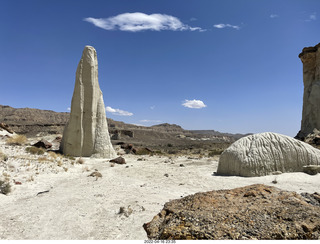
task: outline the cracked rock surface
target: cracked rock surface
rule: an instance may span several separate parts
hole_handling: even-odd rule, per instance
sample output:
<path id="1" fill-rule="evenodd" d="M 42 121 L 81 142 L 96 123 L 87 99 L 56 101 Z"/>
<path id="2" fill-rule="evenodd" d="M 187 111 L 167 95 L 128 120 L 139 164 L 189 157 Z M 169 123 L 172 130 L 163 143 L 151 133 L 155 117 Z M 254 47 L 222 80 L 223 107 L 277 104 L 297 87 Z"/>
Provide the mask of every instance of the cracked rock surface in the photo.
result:
<path id="1" fill-rule="evenodd" d="M 154 217 L 150 223 L 143 224 L 149 239 L 237 239 L 241 240 L 250 239 L 320 239 L 320 207 L 315 204 L 310 204 L 310 193 L 306 199 L 295 192 L 284 191 L 277 188 L 260 184 L 257 184 L 230 190 L 221 190 L 198 193 L 180 199 L 167 202 L 161 212 Z M 319 194 L 315 193 L 312 199 L 319 199 Z"/>

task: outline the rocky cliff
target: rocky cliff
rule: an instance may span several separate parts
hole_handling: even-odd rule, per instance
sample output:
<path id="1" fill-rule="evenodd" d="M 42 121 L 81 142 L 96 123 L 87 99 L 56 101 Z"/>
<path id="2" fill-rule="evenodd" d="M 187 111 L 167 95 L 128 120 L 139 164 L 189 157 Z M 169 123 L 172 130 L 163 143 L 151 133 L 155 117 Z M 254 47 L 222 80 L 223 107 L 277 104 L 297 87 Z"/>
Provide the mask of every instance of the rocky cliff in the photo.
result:
<path id="1" fill-rule="evenodd" d="M 301 139 L 305 138 L 308 134 L 312 133 L 314 129 L 320 129 L 320 47 L 320 43 L 313 47 L 307 47 L 303 49 L 299 56 L 303 64 L 303 82 L 304 86 L 303 101 L 303 109 L 302 114 L 301 129 L 298 134 L 297 137 Z"/>

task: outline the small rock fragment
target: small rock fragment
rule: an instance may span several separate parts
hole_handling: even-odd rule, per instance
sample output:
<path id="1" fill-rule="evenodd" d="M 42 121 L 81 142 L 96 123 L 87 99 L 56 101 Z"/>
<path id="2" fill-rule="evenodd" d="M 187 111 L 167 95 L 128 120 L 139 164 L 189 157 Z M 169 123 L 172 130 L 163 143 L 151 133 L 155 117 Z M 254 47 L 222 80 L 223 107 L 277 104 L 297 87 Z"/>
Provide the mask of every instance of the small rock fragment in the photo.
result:
<path id="1" fill-rule="evenodd" d="M 114 159 L 113 159 L 108 162 L 111 162 L 119 164 L 126 164 L 125 159 L 123 157 L 119 157 Z"/>
<path id="2" fill-rule="evenodd" d="M 129 217 L 133 212 L 133 211 L 130 207 L 129 205 L 127 208 L 126 208 L 122 206 L 123 207 L 120 207 L 118 214 L 120 215 L 124 215 L 125 217 Z"/>
<path id="3" fill-rule="evenodd" d="M 96 181 L 97 179 L 102 177 L 102 174 L 100 172 L 96 171 L 94 172 L 93 172 L 89 175 L 87 176 L 90 177 L 96 177 Z"/>
<path id="4" fill-rule="evenodd" d="M 303 172 L 308 174 L 311 175 L 315 175 L 320 172 L 320 165 L 305 165 L 307 166 L 303 166 Z"/>

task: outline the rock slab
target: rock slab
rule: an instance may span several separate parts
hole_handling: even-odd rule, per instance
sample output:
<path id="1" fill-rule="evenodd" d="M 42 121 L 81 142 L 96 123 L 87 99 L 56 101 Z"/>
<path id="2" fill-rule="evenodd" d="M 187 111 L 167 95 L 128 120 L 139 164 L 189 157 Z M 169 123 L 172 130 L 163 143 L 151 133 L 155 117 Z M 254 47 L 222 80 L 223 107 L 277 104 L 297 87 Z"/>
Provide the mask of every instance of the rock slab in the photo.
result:
<path id="1" fill-rule="evenodd" d="M 320 43 L 313 47 L 307 47 L 303 49 L 299 56 L 303 64 L 303 81 L 304 85 L 303 102 L 303 107 L 301 125 L 301 129 L 298 134 L 297 137 L 302 139 L 309 134 L 315 129 L 320 130 L 320 47 Z"/>
<path id="2" fill-rule="evenodd" d="M 223 240 L 228 239 L 239 240 L 254 239 L 259 240 L 264 239 L 268 240 L 279 239 L 320 239 L 320 207 L 315 205 L 309 204 L 310 200 L 303 197 L 295 192 L 283 191 L 277 188 L 259 184 L 229 190 L 222 190 L 199 193 L 168 202 L 164 206 L 161 212 L 153 218 L 151 222 L 144 224 L 143 226 L 149 238 L 154 240 L 165 239 L 195 240 L 206 239 L 218 239 Z"/>
<path id="3" fill-rule="evenodd" d="M 281 171 L 282 173 L 291 172 L 303 172 L 303 166 L 310 165 L 320 165 L 320 150 L 313 147 L 308 144 L 290 137 L 275 133 L 267 132 L 247 136 L 242 138 L 235 142 L 222 153 L 220 157 L 217 172 L 218 175 L 239 176 L 251 177 L 269 175 L 274 173 L 272 172 Z"/>
<path id="4" fill-rule="evenodd" d="M 106 158 L 111 158 L 117 156 L 110 141 L 103 97 L 98 80 L 98 63 L 96 50 L 90 46 L 86 46 L 83 51 L 82 57 L 77 68 L 75 86 L 71 106 L 71 111 L 69 120 L 64 130 L 62 141 L 59 149 L 66 155 L 75 156 Z"/>

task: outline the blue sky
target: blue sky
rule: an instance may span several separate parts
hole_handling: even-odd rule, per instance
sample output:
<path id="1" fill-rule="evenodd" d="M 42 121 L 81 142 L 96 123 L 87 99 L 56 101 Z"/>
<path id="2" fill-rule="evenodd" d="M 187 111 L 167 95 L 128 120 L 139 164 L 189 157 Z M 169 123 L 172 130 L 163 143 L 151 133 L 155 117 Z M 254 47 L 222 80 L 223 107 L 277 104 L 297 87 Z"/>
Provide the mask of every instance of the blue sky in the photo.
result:
<path id="1" fill-rule="evenodd" d="M 256 133 L 269 131 L 294 136 L 299 131 L 302 111 L 303 82 L 302 77 L 302 64 L 298 57 L 303 47 L 315 45 L 320 42 L 319 20 L 320 16 L 320 1 L 316 0 L 126 0 L 83 1 L 57 0 L 38 1 L 26 0 L 1 0 L 0 7 L 1 52 L 0 59 L 0 104 L 19 108 L 26 107 L 43 109 L 65 112 L 70 106 L 74 86 L 76 69 L 85 45 L 91 45 L 97 50 L 99 67 L 99 81 L 107 111 L 107 117 L 132 124 L 150 125 L 162 123 L 176 123 L 187 129 L 214 129 L 222 132 L 239 133 Z"/>

